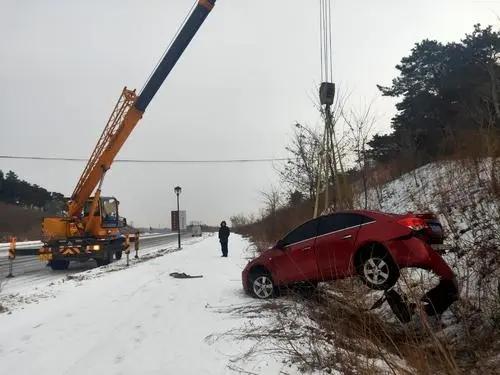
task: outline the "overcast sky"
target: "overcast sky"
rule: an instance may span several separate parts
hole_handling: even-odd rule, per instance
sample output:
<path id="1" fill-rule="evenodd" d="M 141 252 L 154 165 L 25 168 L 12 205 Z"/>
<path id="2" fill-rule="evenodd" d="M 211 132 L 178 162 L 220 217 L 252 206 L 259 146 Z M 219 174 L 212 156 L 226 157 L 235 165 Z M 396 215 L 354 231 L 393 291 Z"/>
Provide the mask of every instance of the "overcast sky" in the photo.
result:
<path id="1" fill-rule="evenodd" d="M 118 158 L 157 159 L 229 159 L 282 157 L 296 120 L 317 127 L 320 119 L 311 102 L 320 79 L 319 38 L 319 0 L 218 0 L 216 6 L 153 101 L 120 153 Z M 75 157 L 89 157 L 123 86 L 140 89 L 192 4 L 192 0 L 79 0 L 0 0 L 0 154 Z M 499 25 L 500 1 L 446 0 L 333 0 L 334 77 L 337 84 L 351 92 L 351 106 L 374 100 L 379 119 L 376 130 L 388 132 L 395 101 L 380 97 L 375 84 L 388 84 L 396 74 L 394 67 L 415 43 L 425 38 L 452 41 L 461 39 L 475 23 Z M 175 206 L 174 185 L 182 186 L 181 205 L 186 210 L 188 219 L 214 224 L 236 213 L 256 213 L 262 205 L 260 191 L 280 184 L 272 164 L 220 164 L 214 165 L 116 164 L 107 175 L 103 190 L 104 195 L 115 195 L 121 202 L 121 214 L 138 225 L 170 226 L 170 212 Z M 17 171 L 19 177 L 70 196 L 85 163 L 0 160 L 0 169 Z"/>

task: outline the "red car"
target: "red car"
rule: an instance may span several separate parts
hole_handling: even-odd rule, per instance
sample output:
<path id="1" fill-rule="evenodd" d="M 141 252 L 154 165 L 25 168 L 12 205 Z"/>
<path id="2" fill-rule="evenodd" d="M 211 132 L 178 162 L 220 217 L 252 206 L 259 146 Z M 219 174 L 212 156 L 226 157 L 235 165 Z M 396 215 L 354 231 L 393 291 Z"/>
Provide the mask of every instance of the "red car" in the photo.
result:
<path id="1" fill-rule="evenodd" d="M 242 274 L 243 287 L 249 293 L 258 298 L 265 299 L 273 296 L 278 288 L 296 283 L 307 282 L 314 284 L 321 281 L 328 281 L 358 275 L 370 288 L 384 290 L 391 288 L 399 279 L 399 269 L 405 267 L 417 267 L 434 271 L 448 285 L 454 285 L 451 289 L 457 288 L 453 272 L 440 255 L 431 246 L 435 244 L 443 244 L 443 227 L 433 214 L 411 214 L 401 215 L 362 210 L 353 210 L 324 215 L 304 223 L 289 233 L 272 248 L 264 252 L 245 267 Z"/>

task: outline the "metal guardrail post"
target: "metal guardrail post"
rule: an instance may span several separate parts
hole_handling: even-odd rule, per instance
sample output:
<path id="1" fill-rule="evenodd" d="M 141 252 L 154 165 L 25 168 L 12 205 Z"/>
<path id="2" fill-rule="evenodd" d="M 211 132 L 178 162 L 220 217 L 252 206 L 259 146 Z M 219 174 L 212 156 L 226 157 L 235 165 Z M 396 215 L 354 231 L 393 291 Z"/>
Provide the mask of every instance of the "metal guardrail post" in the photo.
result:
<path id="1" fill-rule="evenodd" d="M 130 243 L 129 234 L 126 234 L 126 247 L 125 251 L 126 255 L 126 265 L 128 268 L 129 264 L 129 260 L 130 248 Z"/>
<path id="2" fill-rule="evenodd" d="M 9 273 L 6 278 L 10 278 L 14 277 L 13 272 L 13 262 L 16 256 L 16 237 L 11 237 L 8 254 L 9 262 Z"/>
<path id="3" fill-rule="evenodd" d="M 136 232 L 135 237 L 134 247 L 135 249 L 135 254 L 134 258 L 136 259 L 140 258 L 138 257 L 139 243 L 139 237 L 140 233 L 138 232 Z"/>

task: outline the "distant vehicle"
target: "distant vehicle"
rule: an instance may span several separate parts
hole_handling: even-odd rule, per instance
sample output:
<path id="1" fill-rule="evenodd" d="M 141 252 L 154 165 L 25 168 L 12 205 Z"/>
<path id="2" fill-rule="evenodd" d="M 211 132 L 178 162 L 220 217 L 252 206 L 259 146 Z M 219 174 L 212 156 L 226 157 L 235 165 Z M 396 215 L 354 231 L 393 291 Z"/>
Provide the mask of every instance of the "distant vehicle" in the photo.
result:
<path id="1" fill-rule="evenodd" d="M 455 278 L 452 270 L 432 246 L 443 244 L 443 231 L 440 221 L 432 214 L 411 214 L 401 215 L 361 210 L 352 210 L 325 215 L 306 222 L 290 232 L 274 246 L 249 263 L 242 272 L 242 280 L 245 291 L 260 299 L 273 297 L 280 287 L 306 282 L 316 285 L 319 281 L 328 281 L 358 275 L 364 283 L 373 289 L 382 290 L 390 289 L 398 281 L 400 268 L 415 267 L 432 270 L 452 288 L 452 296 L 448 305 L 452 303 L 457 292 Z"/>
<path id="2" fill-rule="evenodd" d="M 202 234 L 202 230 L 201 225 L 194 224 L 196 225 L 192 225 L 192 237 L 200 236 L 201 238 Z"/>

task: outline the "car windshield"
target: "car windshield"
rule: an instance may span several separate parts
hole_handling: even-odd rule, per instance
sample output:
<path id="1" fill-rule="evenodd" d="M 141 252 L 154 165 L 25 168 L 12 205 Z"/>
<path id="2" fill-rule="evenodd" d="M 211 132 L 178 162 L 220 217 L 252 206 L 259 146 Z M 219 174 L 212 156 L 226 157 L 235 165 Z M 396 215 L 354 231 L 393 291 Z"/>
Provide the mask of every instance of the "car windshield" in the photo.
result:
<path id="1" fill-rule="evenodd" d="M 118 218 L 118 207 L 117 200 L 114 198 L 104 198 L 101 205 L 102 211 L 102 217 L 104 221 L 116 221 Z"/>

